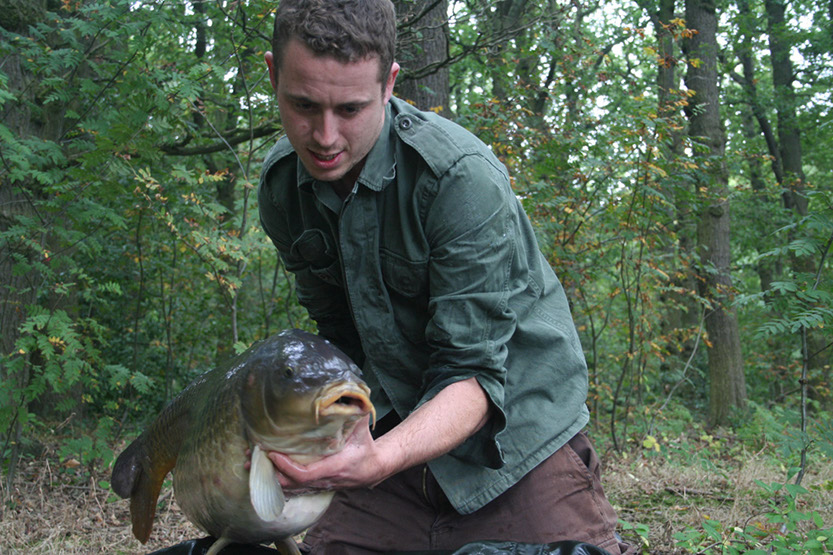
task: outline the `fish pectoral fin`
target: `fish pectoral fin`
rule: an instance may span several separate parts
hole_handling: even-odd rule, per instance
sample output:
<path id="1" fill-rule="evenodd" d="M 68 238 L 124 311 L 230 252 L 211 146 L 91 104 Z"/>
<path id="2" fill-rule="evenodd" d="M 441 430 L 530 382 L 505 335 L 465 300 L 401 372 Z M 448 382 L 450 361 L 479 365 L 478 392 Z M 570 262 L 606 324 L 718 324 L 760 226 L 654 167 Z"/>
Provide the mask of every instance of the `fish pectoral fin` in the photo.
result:
<path id="1" fill-rule="evenodd" d="M 285 503 L 285 498 L 276 473 L 272 464 L 265 452 L 261 450 L 259 446 L 255 446 L 252 453 L 249 481 L 250 500 L 255 511 L 260 519 L 269 522 L 277 520 L 282 513 Z"/>

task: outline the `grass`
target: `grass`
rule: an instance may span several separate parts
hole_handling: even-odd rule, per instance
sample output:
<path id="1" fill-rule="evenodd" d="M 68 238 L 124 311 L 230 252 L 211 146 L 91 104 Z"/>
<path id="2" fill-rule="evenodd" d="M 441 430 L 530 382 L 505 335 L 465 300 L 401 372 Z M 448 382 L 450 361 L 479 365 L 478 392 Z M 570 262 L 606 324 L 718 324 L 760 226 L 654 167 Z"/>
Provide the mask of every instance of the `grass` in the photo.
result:
<path id="1" fill-rule="evenodd" d="M 799 496 L 793 508 L 784 495 L 768 493 L 759 483 L 786 482 L 787 470 L 775 445 L 765 444 L 750 452 L 742 441 L 727 435 L 719 439 L 694 431 L 640 443 L 633 440 L 625 452 L 608 452 L 603 439 L 595 439 L 604 464 L 603 480 L 607 494 L 623 522 L 621 532 L 628 541 L 642 546 L 644 553 L 721 553 L 742 531 L 757 530 L 762 545 L 776 546 L 792 540 L 797 552 L 816 552 L 794 538 L 804 538 L 811 543 L 819 535 L 811 519 L 798 523 L 792 537 L 782 531 L 766 514 L 807 514 L 816 511 L 824 527 L 833 527 L 833 465 L 818 454 L 812 456 L 803 484 L 808 492 Z M 131 536 L 128 501 L 117 498 L 108 488 L 109 468 L 87 468 L 70 459 L 60 460 L 55 448 L 47 446 L 40 453 L 23 458 L 10 488 L 4 477 L 1 494 L 5 501 L 0 508 L 0 554 L 146 553 L 203 535 L 182 516 L 168 485 L 163 490 L 151 540 L 143 546 Z M 689 534 L 688 549 L 679 548 L 677 534 Z"/>
<path id="2" fill-rule="evenodd" d="M 122 554 L 142 554 L 173 545 L 182 541 L 204 536 L 187 521 L 175 502 L 170 484 L 163 488 L 152 535 L 147 545 L 140 544 L 131 534 L 128 501 L 120 499 L 111 491 L 102 487 L 109 485 L 109 469 L 88 469 L 76 464 L 74 459 L 60 461 L 54 449 L 48 447 L 38 456 L 21 460 L 16 477 L 9 488 L 4 475 L 2 497 L 6 500 L 0 508 L 0 554 L 88 554 L 95 553 Z"/>
<path id="3" fill-rule="evenodd" d="M 711 436 L 676 437 L 677 446 L 664 442 L 661 447 L 643 448 L 606 456 L 603 480 L 607 494 L 616 509 L 623 524 L 622 534 L 631 543 L 641 545 L 645 553 L 732 553 L 755 549 L 783 551 L 775 548 L 783 544 L 794 545 L 786 552 L 811 553 L 807 543 L 811 543 L 821 534 L 816 530 L 833 527 L 833 465 L 822 456 L 812 462 L 801 484 L 808 491 L 797 496 L 794 505 L 790 505 L 791 496 L 782 488 L 773 494 L 771 484 L 787 483 L 789 471 L 782 463 L 782 457 L 776 445 L 765 445 L 755 452 L 747 452 L 736 438 L 726 437 L 718 442 Z M 794 531 L 784 529 L 778 521 L 784 515 L 797 521 Z M 822 527 L 812 520 L 813 511 L 821 520 Z M 681 536 L 688 537 L 685 548 L 680 547 Z M 833 542 L 829 546 L 819 553 L 830 552 Z"/>

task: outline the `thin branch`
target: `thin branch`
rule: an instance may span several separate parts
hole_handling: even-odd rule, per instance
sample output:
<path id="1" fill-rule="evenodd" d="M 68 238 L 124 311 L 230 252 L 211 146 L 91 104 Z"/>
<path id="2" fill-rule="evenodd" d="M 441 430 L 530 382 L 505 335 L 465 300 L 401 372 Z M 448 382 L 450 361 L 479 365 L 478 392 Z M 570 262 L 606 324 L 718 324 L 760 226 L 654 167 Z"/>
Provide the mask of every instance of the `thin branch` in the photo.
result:
<path id="1" fill-rule="evenodd" d="M 281 126 L 273 122 L 270 122 L 251 129 L 243 129 L 234 131 L 231 135 L 225 137 L 218 131 L 212 127 L 215 133 L 220 139 L 220 140 L 211 144 L 202 146 L 188 147 L 180 145 L 163 145 L 159 147 L 161 151 L 171 155 L 184 156 L 192 156 L 209 154 L 222 151 L 227 149 L 233 152 L 232 146 L 258 138 L 274 134 L 280 130 Z"/>
<path id="2" fill-rule="evenodd" d="M 399 33 L 405 32 L 424 18 L 444 0 L 436 0 L 433 2 L 426 5 L 418 12 L 411 17 L 411 16 L 402 19 L 397 25 L 397 29 Z"/>
<path id="3" fill-rule="evenodd" d="M 685 380 L 687 371 L 691 366 L 693 360 L 698 350 L 699 343 L 701 338 L 705 321 L 705 315 L 706 307 L 703 305 L 697 333 L 695 338 L 695 342 L 690 355 L 684 366 L 680 379 L 674 384 L 665 400 L 656 413 L 662 412 L 666 407 L 670 401 L 674 393 L 677 389 Z M 652 434 L 655 414 L 649 427 L 649 434 Z"/>
<path id="4" fill-rule="evenodd" d="M 807 378 L 811 357 L 809 352 L 808 337 L 808 331 L 806 326 L 801 326 L 802 351 L 803 355 L 801 380 L 799 381 L 801 388 L 801 427 L 802 437 L 806 438 L 807 420 L 807 388 L 808 382 Z M 820 283 L 821 274 L 827 257 L 833 244 L 833 235 L 832 233 L 823 250 L 814 282 L 811 290 L 815 291 Z M 805 439 L 801 448 L 799 471 L 796 477 L 795 484 L 800 485 L 806 472 L 807 460 L 808 443 Z"/>

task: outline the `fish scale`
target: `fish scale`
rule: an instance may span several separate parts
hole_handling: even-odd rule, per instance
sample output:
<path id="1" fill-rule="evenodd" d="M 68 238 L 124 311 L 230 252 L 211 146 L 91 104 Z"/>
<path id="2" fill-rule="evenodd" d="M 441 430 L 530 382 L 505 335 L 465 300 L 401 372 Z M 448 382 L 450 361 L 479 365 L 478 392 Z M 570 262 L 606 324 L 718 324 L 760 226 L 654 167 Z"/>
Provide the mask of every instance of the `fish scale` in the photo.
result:
<path id="1" fill-rule="evenodd" d="M 196 401 L 198 405 L 195 409 L 196 420 L 205 424 L 193 428 L 194 432 L 184 438 L 178 465 L 183 471 L 173 470 L 173 485 L 176 498 L 183 510 L 197 526 L 217 537 L 225 536 L 229 510 L 248 502 L 249 495 L 245 453 L 249 445 L 239 406 L 238 395 L 242 373 L 238 372 L 229 378 L 216 374 L 207 385 L 210 389 L 208 393 Z M 211 453 L 229 455 L 228 460 L 220 470 L 215 463 Z M 239 541 L 245 538 L 233 538 Z M 238 521 L 235 525 L 243 524 Z"/>

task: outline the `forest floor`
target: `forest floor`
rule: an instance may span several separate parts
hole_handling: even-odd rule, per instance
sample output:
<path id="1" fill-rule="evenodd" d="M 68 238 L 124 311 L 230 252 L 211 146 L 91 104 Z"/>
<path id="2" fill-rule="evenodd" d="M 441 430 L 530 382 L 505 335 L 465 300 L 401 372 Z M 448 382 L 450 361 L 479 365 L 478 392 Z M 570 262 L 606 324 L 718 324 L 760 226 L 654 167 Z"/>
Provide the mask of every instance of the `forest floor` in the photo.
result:
<path id="1" fill-rule="evenodd" d="M 601 445 L 604 468 L 603 480 L 608 496 L 619 513 L 624 539 L 641 546 L 644 553 L 720 552 L 723 541 L 737 542 L 743 531 L 753 530 L 764 545 L 784 535 L 766 514 L 782 513 L 810 531 L 803 535 L 812 542 L 818 534 L 815 529 L 833 527 L 833 464 L 811 460 L 802 484 L 807 491 L 791 506 L 781 494 L 769 494 L 759 483 L 786 482 L 786 473 L 773 446 L 765 446 L 758 452 L 748 452 L 730 440 L 695 435 L 667 441 L 660 452 L 652 442 L 614 454 Z M 16 477 L 9 488 L 4 475 L 0 492 L 4 501 L 0 507 L 0 554 L 51 554 L 76 553 L 143 554 L 202 536 L 180 513 L 168 484 L 163 489 L 151 539 L 144 547 L 131 536 L 128 502 L 117 498 L 108 488 L 109 469 L 88 469 L 71 459 L 60 461 L 53 447 L 45 446 L 40 454 L 21 459 Z M 688 549 L 679 548 L 677 533 L 688 533 Z M 801 543 L 795 552 L 816 552 Z M 814 525 L 807 515 L 814 510 L 819 514 Z"/>

